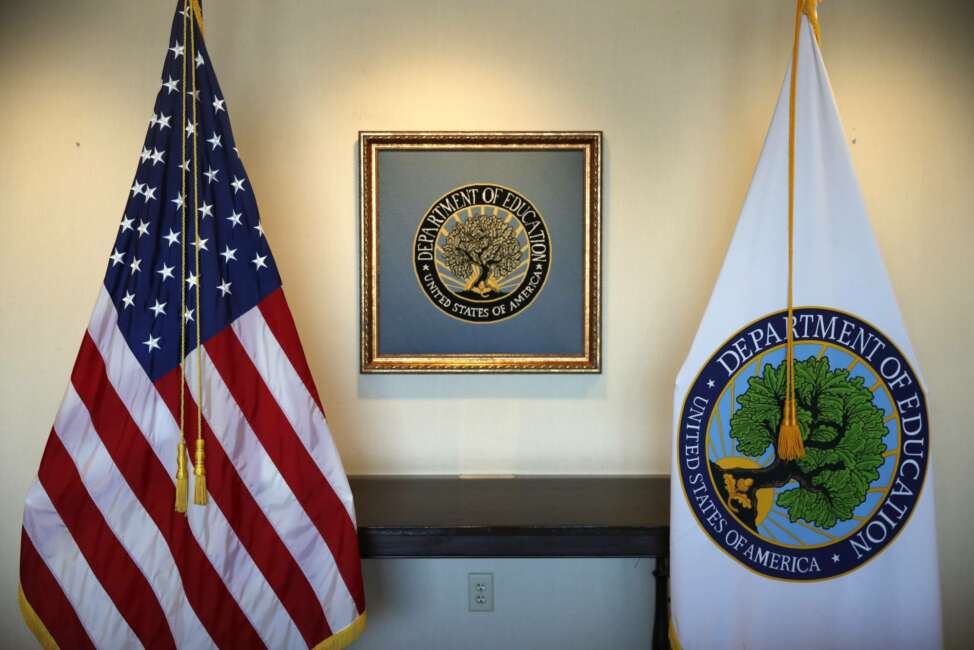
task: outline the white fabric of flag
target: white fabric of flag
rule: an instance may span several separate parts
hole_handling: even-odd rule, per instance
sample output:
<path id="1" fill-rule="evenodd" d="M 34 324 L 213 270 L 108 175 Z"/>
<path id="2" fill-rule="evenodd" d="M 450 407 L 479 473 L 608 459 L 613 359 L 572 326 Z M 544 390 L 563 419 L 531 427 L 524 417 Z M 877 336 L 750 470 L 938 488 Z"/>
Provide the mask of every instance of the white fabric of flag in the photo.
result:
<path id="1" fill-rule="evenodd" d="M 795 461 L 784 460 L 775 450 L 784 395 L 788 242 L 789 70 L 726 258 L 690 351 L 675 383 L 671 524 L 671 638 L 675 646 L 691 649 L 760 648 L 934 648 L 942 646 L 940 604 L 929 422 L 918 366 L 860 194 L 836 105 L 811 23 L 802 15 L 799 39 L 795 111 L 794 332 L 795 388 L 805 456 Z"/>

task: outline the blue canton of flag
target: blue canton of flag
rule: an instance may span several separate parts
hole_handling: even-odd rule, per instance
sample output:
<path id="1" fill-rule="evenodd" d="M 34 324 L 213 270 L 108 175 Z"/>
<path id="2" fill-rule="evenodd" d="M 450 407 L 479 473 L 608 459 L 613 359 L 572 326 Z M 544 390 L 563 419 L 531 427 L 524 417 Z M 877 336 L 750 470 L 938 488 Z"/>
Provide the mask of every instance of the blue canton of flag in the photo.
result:
<path id="1" fill-rule="evenodd" d="M 194 20 L 196 59 L 186 62 L 186 102 L 181 102 L 183 67 L 187 49 L 182 13 L 176 13 L 173 25 L 173 39 L 163 69 L 161 84 L 104 282 L 118 311 L 120 327 L 134 353 L 154 381 L 179 364 L 181 281 L 186 284 L 186 353 L 196 347 L 196 319 L 200 319 L 202 340 L 206 341 L 282 284 L 263 232 L 253 190 L 234 142 L 227 105 L 213 70 L 198 24 Z M 199 269 L 195 268 L 195 215 L 199 218 Z M 187 246 L 185 277 L 182 271 L 181 246 Z M 195 68 L 197 91 L 193 93 L 190 67 Z M 196 130 L 190 97 L 196 96 Z M 182 229 L 182 211 L 185 205 L 187 233 Z M 200 315 L 196 310 L 196 290 L 200 292 Z M 183 187 L 184 166 L 188 168 L 185 193 Z M 197 146 L 195 170 L 193 166 L 193 146 Z M 198 190 L 194 198 L 194 175 Z"/>

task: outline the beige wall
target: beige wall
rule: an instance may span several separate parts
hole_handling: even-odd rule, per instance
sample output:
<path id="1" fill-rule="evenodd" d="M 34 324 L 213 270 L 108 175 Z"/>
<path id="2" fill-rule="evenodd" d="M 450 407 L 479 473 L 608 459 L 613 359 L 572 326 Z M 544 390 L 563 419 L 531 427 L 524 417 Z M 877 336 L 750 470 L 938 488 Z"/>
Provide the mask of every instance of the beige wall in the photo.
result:
<path id="1" fill-rule="evenodd" d="M 792 3 L 783 0 L 638 2 L 396 2 L 282 2 L 213 0 L 207 3 L 208 41 L 287 291 L 334 433 L 349 473 L 668 473 L 672 385 L 712 287 L 764 136 L 789 53 Z M 356 135 L 359 129 L 600 129 L 605 131 L 604 369 L 601 376 L 359 376 L 358 372 Z M 50 1 L 0 5 L 0 350 L 0 471 L 4 476 L 0 518 L 0 638 L 25 642 L 14 604 L 22 499 L 32 479 L 102 276 L 156 92 L 174 2 Z M 835 1 L 822 5 L 823 49 L 872 220 L 926 379 L 934 424 L 940 540 L 947 638 L 955 648 L 974 634 L 969 608 L 974 577 L 967 549 L 974 532 L 971 510 L 973 327 L 974 153 L 974 10 L 969 2 Z"/>

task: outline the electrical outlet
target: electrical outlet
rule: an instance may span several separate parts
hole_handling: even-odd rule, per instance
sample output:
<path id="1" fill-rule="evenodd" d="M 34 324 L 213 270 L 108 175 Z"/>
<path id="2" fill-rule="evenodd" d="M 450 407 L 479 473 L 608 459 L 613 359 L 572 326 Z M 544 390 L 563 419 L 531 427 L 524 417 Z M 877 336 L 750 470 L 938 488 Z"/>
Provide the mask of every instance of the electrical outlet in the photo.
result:
<path id="1" fill-rule="evenodd" d="M 494 585 L 492 573 L 470 573 L 468 576 L 468 603 L 469 611 L 473 611 L 490 612 L 494 610 Z"/>

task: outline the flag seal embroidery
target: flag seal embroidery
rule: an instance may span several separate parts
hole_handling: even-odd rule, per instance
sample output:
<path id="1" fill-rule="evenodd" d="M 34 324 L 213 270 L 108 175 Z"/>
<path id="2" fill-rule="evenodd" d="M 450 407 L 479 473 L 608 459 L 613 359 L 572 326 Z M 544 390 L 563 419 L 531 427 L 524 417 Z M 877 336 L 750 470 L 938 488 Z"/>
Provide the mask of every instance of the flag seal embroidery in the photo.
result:
<path id="1" fill-rule="evenodd" d="M 798 419 L 806 454 L 796 461 L 778 457 L 778 434 L 784 402 L 787 311 L 770 314 L 739 330 L 710 357 L 693 382 L 681 409 L 678 439 L 679 470 L 685 497 L 698 523 L 715 544 L 745 566 L 765 576 L 794 581 L 829 579 L 855 570 L 889 546 L 905 526 L 917 502 L 926 475 L 929 441 L 926 401 L 918 377 L 900 350 L 878 329 L 851 314 L 820 307 L 795 308 L 793 336 Z"/>
<path id="2" fill-rule="evenodd" d="M 434 201 L 420 222 L 413 244 L 413 262 L 420 288 L 433 304 L 449 316 L 473 323 L 493 323 L 523 313 L 545 287 L 551 261 L 551 242 L 547 227 L 540 212 L 531 201 L 516 190 L 491 183 L 476 183 L 455 188 Z"/>

